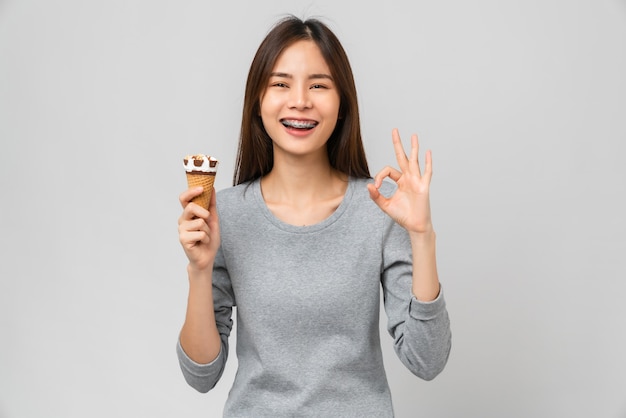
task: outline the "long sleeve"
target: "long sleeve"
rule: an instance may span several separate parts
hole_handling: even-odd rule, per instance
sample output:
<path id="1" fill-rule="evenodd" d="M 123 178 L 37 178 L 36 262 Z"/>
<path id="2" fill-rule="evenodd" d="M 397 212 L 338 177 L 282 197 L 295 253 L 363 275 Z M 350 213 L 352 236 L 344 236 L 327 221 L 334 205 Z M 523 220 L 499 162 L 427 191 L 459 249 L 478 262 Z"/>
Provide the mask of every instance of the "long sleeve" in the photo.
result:
<path id="1" fill-rule="evenodd" d="M 213 272 L 213 287 L 214 307 L 216 322 L 221 341 L 221 348 L 218 357 L 210 363 L 206 364 L 200 364 L 195 362 L 187 356 L 182 347 L 179 339 L 176 348 L 179 362 L 183 375 L 188 384 L 200 392 L 205 393 L 212 389 L 219 380 L 222 375 L 228 356 L 229 349 L 228 340 L 233 325 L 232 318 L 232 308 L 235 304 L 235 300 L 227 269 L 226 268 L 222 249 L 220 248 L 216 257 Z"/>
<path id="2" fill-rule="evenodd" d="M 228 352 L 228 336 L 232 328 L 231 315 L 236 304 L 238 369 L 224 409 L 224 417 L 261 416 L 283 417 L 358 416 L 393 417 L 392 399 L 385 373 L 380 341 L 380 291 L 384 292 L 389 325 L 400 358 L 414 373 L 426 379 L 434 377 L 444 366 L 449 348 L 449 326 L 442 296 L 428 304 L 411 301 L 411 248 L 407 232 L 392 221 L 370 200 L 366 179 L 351 179 L 343 201 L 332 215 L 318 224 L 303 226 L 286 224 L 273 215 L 264 202 L 259 181 L 223 190 L 218 193 L 222 245 L 218 253 L 213 279 L 216 322 L 222 339 L 221 351 L 214 363 L 202 365 L 191 362 L 179 347 L 179 357 L 185 378 L 196 389 L 206 391 L 214 386 L 222 373 Z M 381 191 L 391 192 L 391 186 L 385 185 Z"/>
<path id="3" fill-rule="evenodd" d="M 406 231 L 387 216 L 383 233 L 383 255 L 382 280 L 385 310 L 388 318 L 387 330 L 394 339 L 394 349 L 403 364 L 415 375 L 425 380 L 432 380 L 442 371 L 447 362 L 451 346 L 451 336 L 450 323 L 442 289 L 436 299 L 430 302 L 421 302 L 412 295 L 412 261 L 410 240 Z"/>

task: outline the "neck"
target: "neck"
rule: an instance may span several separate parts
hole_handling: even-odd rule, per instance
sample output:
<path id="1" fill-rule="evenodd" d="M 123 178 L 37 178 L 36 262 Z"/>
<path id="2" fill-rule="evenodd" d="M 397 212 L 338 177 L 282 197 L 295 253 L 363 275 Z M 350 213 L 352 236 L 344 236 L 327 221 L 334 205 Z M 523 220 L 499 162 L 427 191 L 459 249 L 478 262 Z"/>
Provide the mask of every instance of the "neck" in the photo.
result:
<path id="1" fill-rule="evenodd" d="M 277 202 L 282 201 L 300 202 L 327 198 L 330 195 L 336 195 L 339 190 L 342 195 L 347 183 L 347 176 L 331 167 L 327 158 L 316 158 L 308 160 L 299 159 L 290 161 L 281 160 L 275 161 L 272 171 L 261 179 L 261 184 L 264 196 L 266 200 Z"/>

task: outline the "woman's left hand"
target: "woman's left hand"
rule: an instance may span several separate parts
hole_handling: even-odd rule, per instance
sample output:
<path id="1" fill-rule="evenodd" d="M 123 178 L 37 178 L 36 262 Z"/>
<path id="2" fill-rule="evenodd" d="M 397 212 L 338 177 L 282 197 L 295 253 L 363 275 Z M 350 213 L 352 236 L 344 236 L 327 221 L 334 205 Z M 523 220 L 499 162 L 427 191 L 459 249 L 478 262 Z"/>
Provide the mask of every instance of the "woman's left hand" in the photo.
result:
<path id="1" fill-rule="evenodd" d="M 418 137 L 414 134 L 411 138 L 411 152 L 409 157 L 405 154 L 397 128 L 392 131 L 392 139 L 400 171 L 388 166 L 384 168 L 375 176 L 373 184 L 368 184 L 369 195 L 375 203 L 394 220 L 410 232 L 417 233 L 428 233 L 433 231 L 431 216 L 429 196 L 429 189 L 432 176 L 432 159 L 431 152 L 427 151 L 425 157 L 425 168 L 422 175 L 418 161 L 419 149 Z M 389 198 L 382 195 L 378 190 L 387 176 L 397 183 L 397 191 Z"/>

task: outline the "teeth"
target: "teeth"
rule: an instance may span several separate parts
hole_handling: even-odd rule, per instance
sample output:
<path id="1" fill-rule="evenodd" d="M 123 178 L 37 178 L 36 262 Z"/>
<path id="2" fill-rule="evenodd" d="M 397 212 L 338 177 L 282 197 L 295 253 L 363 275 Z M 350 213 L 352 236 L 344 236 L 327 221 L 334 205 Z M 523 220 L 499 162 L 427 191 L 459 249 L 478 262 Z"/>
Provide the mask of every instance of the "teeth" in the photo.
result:
<path id="1" fill-rule="evenodd" d="M 299 129 L 309 129 L 314 128 L 317 124 L 317 122 L 309 121 L 287 120 L 283 120 L 282 122 L 285 126 L 294 128 Z"/>

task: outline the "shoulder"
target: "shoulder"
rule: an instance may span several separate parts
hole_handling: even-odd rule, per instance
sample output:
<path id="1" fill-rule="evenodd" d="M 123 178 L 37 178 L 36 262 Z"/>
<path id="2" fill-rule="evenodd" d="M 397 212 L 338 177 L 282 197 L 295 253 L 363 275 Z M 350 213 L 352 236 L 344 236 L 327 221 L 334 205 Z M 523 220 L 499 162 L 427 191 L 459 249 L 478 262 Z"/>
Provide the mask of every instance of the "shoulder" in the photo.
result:
<path id="1" fill-rule="evenodd" d="M 254 202 L 254 193 L 255 181 L 244 183 L 231 187 L 217 191 L 216 197 L 218 209 L 220 214 L 226 211 L 230 213 L 243 209 L 243 210 Z"/>
<path id="2" fill-rule="evenodd" d="M 379 227 L 386 231 L 392 228 L 397 227 L 403 229 L 398 225 L 384 212 L 380 208 L 371 198 L 367 185 L 373 183 L 374 179 L 350 179 L 353 183 L 353 194 L 351 208 L 351 216 L 358 218 L 360 222 L 370 225 L 370 228 L 375 229 Z M 387 198 L 391 197 L 397 189 L 397 184 L 389 180 L 384 180 L 379 188 L 379 192 Z"/>
<path id="3" fill-rule="evenodd" d="M 361 202 L 366 201 L 377 207 L 370 197 L 367 185 L 372 183 L 375 181 L 372 179 L 352 178 L 349 180 L 353 183 L 354 195 L 355 199 Z M 379 189 L 380 193 L 388 197 L 392 195 L 395 191 L 397 187 L 395 183 L 385 180 Z"/>
<path id="4" fill-rule="evenodd" d="M 373 225 L 385 220 L 388 216 L 381 210 L 371 198 L 368 189 L 368 185 L 373 183 L 374 179 L 360 179 L 350 178 L 352 192 L 350 204 L 350 208 L 351 216 L 356 216 L 363 222 Z M 396 184 L 388 181 L 384 181 L 379 190 L 380 192 L 387 197 L 391 196 L 394 192 L 396 188 Z"/>
<path id="5" fill-rule="evenodd" d="M 226 201 L 244 199 L 248 198 L 252 198 L 253 193 L 253 189 L 256 187 L 259 180 L 254 180 L 249 182 L 243 183 L 217 191 L 217 198 Z"/>

